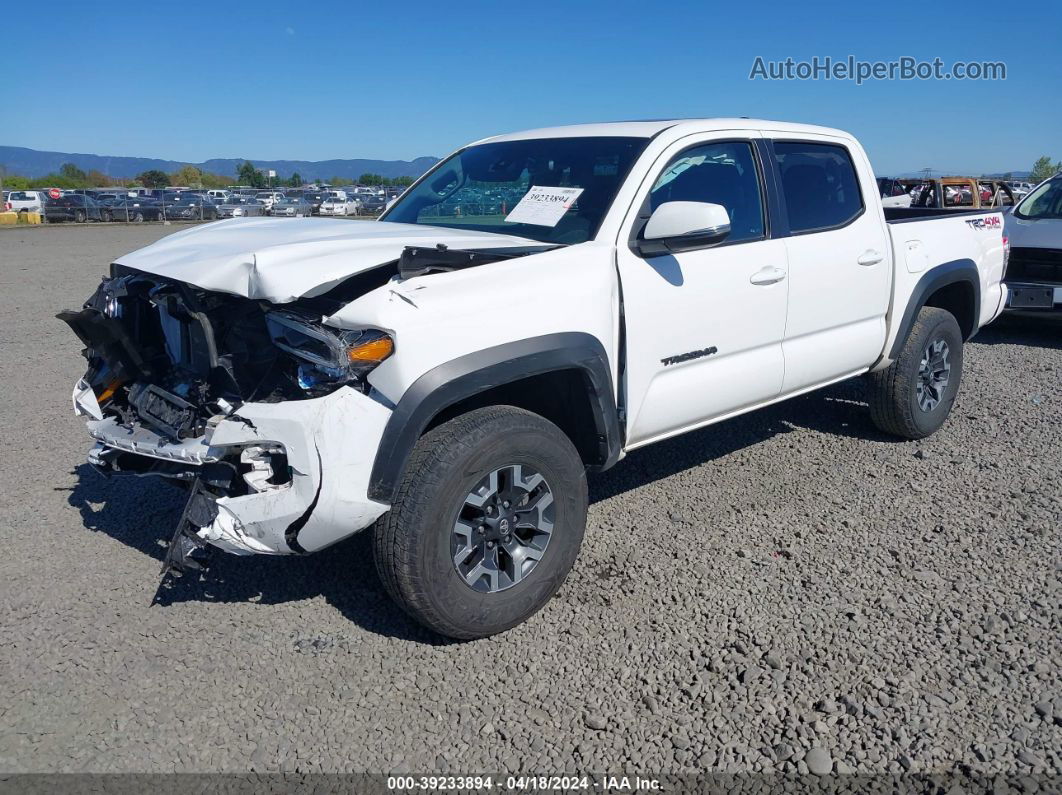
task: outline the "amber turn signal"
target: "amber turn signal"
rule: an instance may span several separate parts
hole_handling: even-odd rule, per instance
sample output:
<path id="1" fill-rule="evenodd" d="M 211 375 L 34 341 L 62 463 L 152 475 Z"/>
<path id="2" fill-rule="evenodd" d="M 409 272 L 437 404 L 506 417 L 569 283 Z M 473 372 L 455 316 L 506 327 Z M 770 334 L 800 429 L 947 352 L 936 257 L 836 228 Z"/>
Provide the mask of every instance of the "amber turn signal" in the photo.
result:
<path id="1" fill-rule="evenodd" d="M 349 362 L 353 364 L 360 364 L 379 363 L 391 355 L 394 351 L 394 341 L 388 336 L 382 335 L 381 336 L 362 342 L 357 343 L 348 348 L 347 355 Z"/>

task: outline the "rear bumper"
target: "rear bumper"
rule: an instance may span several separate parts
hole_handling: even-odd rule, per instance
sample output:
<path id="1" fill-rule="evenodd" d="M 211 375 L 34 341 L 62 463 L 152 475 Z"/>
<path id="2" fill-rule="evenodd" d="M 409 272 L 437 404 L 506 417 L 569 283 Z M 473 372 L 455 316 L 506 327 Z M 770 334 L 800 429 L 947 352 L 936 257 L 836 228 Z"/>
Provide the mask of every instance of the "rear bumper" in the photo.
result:
<path id="1" fill-rule="evenodd" d="M 205 436 L 178 441 L 168 440 L 141 424 L 129 430 L 112 418 L 97 419 L 81 388 L 75 388 L 75 411 L 88 417 L 88 428 L 97 445 L 89 453 L 89 462 L 100 467 L 119 454 L 132 454 L 165 472 L 182 471 L 197 474 L 206 466 L 238 457 L 240 451 L 250 446 L 279 447 L 285 453 L 291 480 L 275 487 L 259 481 L 259 489 L 237 496 L 216 496 L 217 517 L 196 533 L 205 542 L 235 554 L 288 554 L 318 550 L 369 526 L 390 507 L 367 498 L 369 478 L 383 431 L 391 411 L 369 397 L 348 387 L 343 387 L 322 398 L 271 403 L 248 403 L 218 422 Z"/>
<path id="2" fill-rule="evenodd" d="M 1006 303 L 1006 312 L 1011 313 L 1034 314 L 1057 313 L 1062 313 L 1062 285 L 1055 283 L 1019 282 L 1008 282 L 1007 287 L 1009 292 Z"/>

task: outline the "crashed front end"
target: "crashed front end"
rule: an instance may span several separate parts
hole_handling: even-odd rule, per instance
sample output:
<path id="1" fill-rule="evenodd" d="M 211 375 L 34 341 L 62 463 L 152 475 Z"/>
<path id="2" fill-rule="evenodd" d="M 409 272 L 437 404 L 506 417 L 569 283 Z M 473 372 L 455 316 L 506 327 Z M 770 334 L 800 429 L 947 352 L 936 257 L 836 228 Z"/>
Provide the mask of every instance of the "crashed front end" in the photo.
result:
<path id="1" fill-rule="evenodd" d="M 182 570 L 192 565 L 192 553 L 205 543 L 236 554 L 288 554 L 315 551 L 368 526 L 388 507 L 367 497 L 370 471 L 391 408 L 367 383 L 366 375 L 393 352 L 393 341 L 385 331 L 374 329 L 347 330 L 325 326 L 320 320 L 345 302 L 341 296 L 327 294 L 280 307 L 269 302 L 209 291 L 118 265 L 81 309 L 58 314 L 84 343 L 88 369 L 73 391 L 74 412 L 85 417 L 94 445 L 87 459 L 102 473 L 161 476 L 189 486 L 190 497 L 167 556 L 167 567 Z"/>

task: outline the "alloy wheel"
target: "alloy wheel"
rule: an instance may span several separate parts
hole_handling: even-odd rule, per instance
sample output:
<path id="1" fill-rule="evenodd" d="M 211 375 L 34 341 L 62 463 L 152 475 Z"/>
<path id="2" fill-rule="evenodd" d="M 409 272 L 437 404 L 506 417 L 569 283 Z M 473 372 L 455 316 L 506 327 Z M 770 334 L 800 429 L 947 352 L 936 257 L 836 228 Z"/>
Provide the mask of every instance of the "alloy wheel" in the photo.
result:
<path id="1" fill-rule="evenodd" d="M 552 492 L 543 475 L 526 465 L 512 464 L 494 470 L 479 481 L 464 499 L 451 534 L 451 551 L 453 564 L 458 574 L 469 587 L 483 593 L 493 593 L 505 590 L 519 583 L 531 573 L 545 554 L 554 528 L 554 500 Z"/>
<path id="2" fill-rule="evenodd" d="M 949 383 L 951 367 L 949 360 L 950 350 L 945 340 L 933 340 L 925 348 L 920 362 L 916 387 L 916 395 L 920 409 L 925 412 L 933 411 L 943 399 Z"/>

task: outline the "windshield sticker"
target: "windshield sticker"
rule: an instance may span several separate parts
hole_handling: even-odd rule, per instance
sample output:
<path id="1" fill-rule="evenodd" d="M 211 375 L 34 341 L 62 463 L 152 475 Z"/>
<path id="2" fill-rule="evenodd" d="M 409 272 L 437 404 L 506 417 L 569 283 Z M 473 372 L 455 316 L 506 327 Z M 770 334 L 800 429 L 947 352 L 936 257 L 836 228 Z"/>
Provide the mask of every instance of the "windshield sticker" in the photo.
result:
<path id="1" fill-rule="evenodd" d="M 554 227 L 583 192 L 583 188 L 549 187 L 532 186 L 504 220 L 508 223 L 518 223 Z"/>

